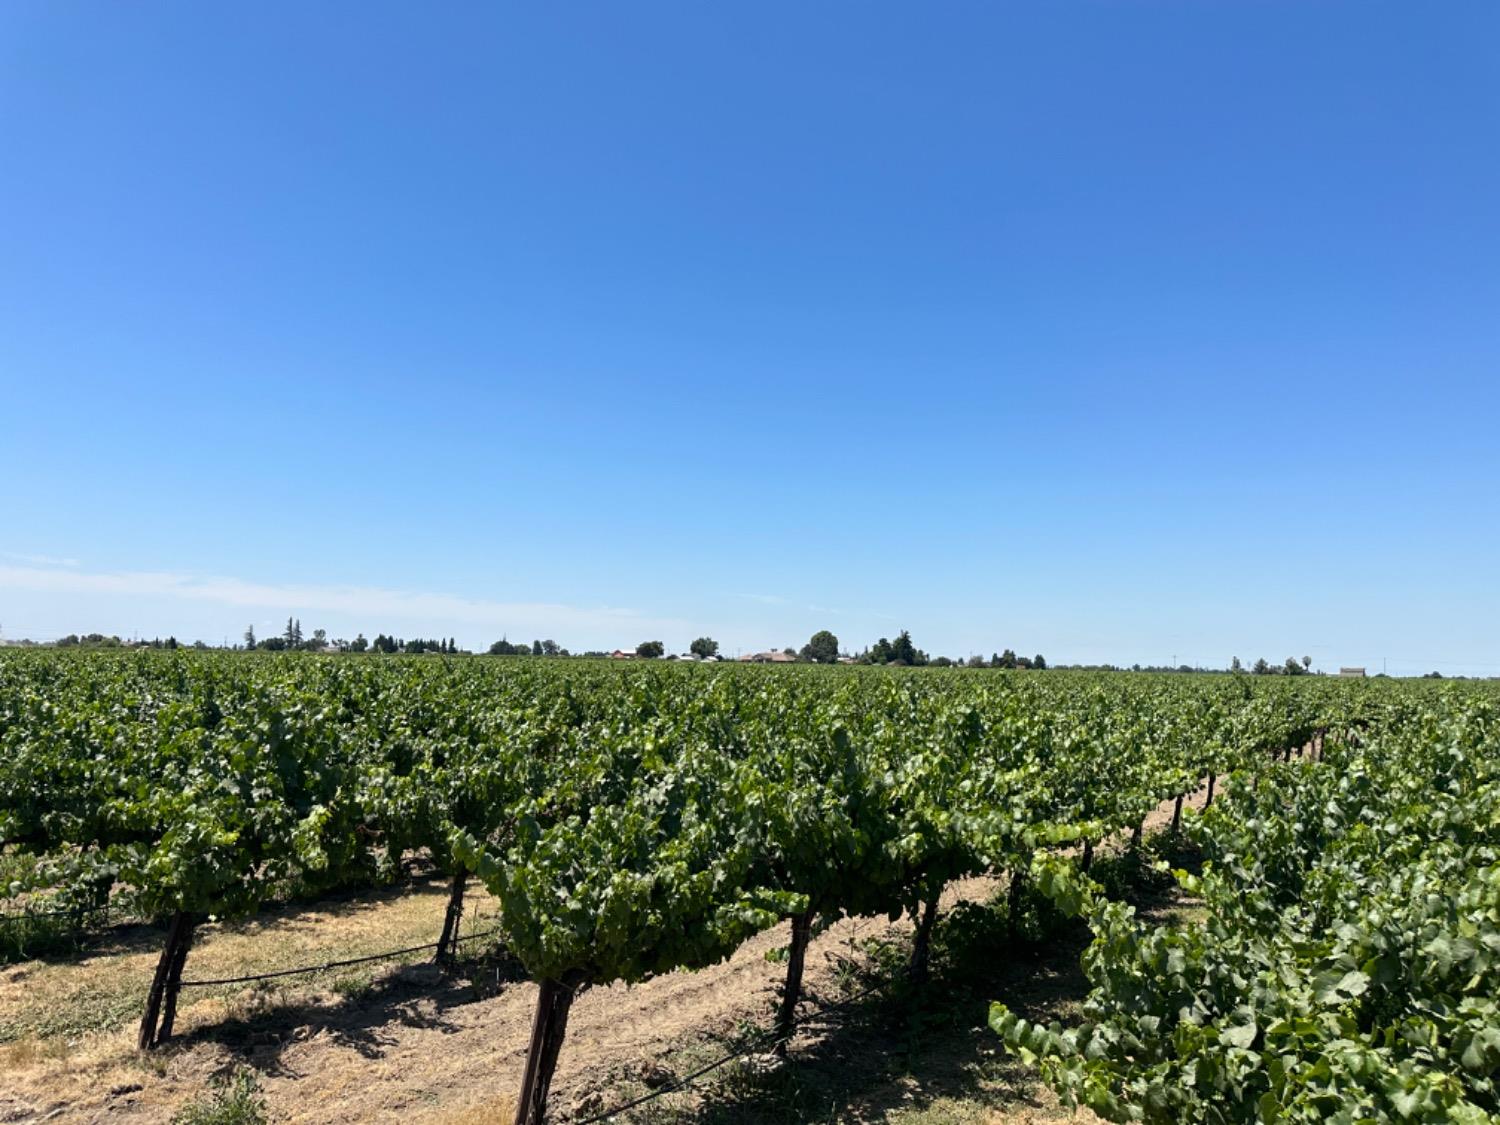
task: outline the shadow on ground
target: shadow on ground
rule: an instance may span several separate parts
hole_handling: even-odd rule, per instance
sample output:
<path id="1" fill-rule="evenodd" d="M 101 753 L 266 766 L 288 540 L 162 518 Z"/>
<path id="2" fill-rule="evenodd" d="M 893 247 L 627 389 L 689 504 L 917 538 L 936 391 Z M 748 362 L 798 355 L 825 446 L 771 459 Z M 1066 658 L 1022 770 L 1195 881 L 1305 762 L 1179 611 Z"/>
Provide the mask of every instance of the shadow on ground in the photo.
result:
<path id="1" fill-rule="evenodd" d="M 380 1058 L 396 1040 L 395 1028 L 419 1028 L 447 1033 L 457 1030 L 445 1017 L 451 1009 L 485 1000 L 528 977 L 517 961 L 500 949 L 465 958 L 446 970 L 428 962 L 378 970 L 379 976 L 347 978 L 346 993 L 331 1003 L 326 998 L 286 999 L 285 994 L 268 990 L 236 1004 L 245 1014 L 231 1014 L 174 1038 L 167 1049 L 184 1052 L 199 1044 L 214 1044 L 228 1051 L 232 1064 L 241 1062 L 267 1074 L 297 1078 L 296 1072 L 284 1064 L 283 1055 L 291 1045 L 320 1036 L 371 1059 Z"/>
<path id="2" fill-rule="evenodd" d="M 706 1035 L 658 1060 L 673 1075 L 684 1076 L 736 1050 L 750 1050 L 749 1058 L 732 1062 L 684 1091 L 670 1094 L 624 1114 L 617 1121 L 661 1125 L 783 1125 L 788 1122 L 884 1121 L 896 1113 L 931 1109 L 951 1100 L 971 1108 L 1037 1106 L 1034 1073 L 1007 1056 L 987 1025 L 989 1002 L 998 998 L 1033 1018 L 1060 1019 L 1088 990 L 1078 959 L 1090 936 L 1082 925 L 1061 924 L 1048 933 L 1012 938 L 1003 900 L 959 905 L 943 920 L 935 937 L 933 978 L 924 989 L 908 984 L 902 972 L 907 940 L 887 938 L 868 946 L 862 964 L 837 974 L 824 993 L 808 997 L 789 1062 L 778 1067 L 752 1049 L 762 1042 L 758 1029 L 744 1028 L 741 1034 Z M 623 1068 L 591 1093 L 573 1099 L 573 1112 L 563 1120 L 581 1120 L 646 1092 L 637 1067 Z M 938 1114 L 932 1120 L 967 1120 Z"/>
<path id="3" fill-rule="evenodd" d="M 845 994 L 858 994 L 878 978 L 897 982 L 855 1002 L 842 1002 L 838 992 L 811 998 L 788 1064 L 776 1068 L 759 1055 L 733 1062 L 692 1086 L 627 1112 L 616 1120 L 644 1125 L 783 1125 L 788 1122 L 884 1122 L 898 1115 L 933 1125 L 987 1120 L 989 1114 L 1063 1112 L 1039 1085 L 1035 1071 L 1009 1056 L 988 1026 L 989 1004 L 997 999 L 1032 1021 L 1070 1020 L 1089 990 L 1079 960 L 1092 937 L 1085 924 L 1046 917 L 1035 901 L 1027 904 L 1013 932 L 1003 895 L 983 904 L 961 903 L 945 916 L 935 937 L 933 980 L 921 990 L 906 983 L 900 972 L 908 948 L 904 938 L 872 949 L 860 972 L 841 982 Z M 1181 838 L 1158 837 L 1143 855 L 1120 853 L 1097 865 L 1115 896 L 1135 904 L 1148 925 L 1180 918 L 1193 906 L 1170 877 L 1152 869 L 1155 860 L 1193 872 L 1202 869 L 1199 855 Z M 685 1075 L 753 1041 L 742 1036 L 706 1036 L 660 1060 L 673 1075 Z M 575 1104 L 571 1120 L 583 1119 L 647 1091 L 629 1069 Z"/>

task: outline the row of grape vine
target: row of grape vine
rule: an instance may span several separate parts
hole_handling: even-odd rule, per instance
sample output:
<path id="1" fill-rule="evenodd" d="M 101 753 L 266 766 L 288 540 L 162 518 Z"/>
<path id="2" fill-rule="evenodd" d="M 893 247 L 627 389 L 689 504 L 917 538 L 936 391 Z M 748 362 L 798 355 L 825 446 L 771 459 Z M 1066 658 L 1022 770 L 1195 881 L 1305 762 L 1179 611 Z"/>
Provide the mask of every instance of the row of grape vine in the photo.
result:
<path id="1" fill-rule="evenodd" d="M 475 871 L 500 902 L 503 941 L 541 987 L 517 1122 L 541 1122 L 574 995 L 583 987 L 716 963 L 754 933 L 790 918 L 793 937 L 779 1022 L 791 1026 L 805 941 L 816 922 L 847 914 L 913 915 L 922 945 L 944 885 L 969 874 L 1005 871 L 1063 892 L 1054 856 L 1065 848 L 1087 860 L 1103 837 L 1137 827 L 1152 808 L 1229 772 L 1270 768 L 1271 753 L 1379 722 L 1413 698 L 1406 687 L 1325 681 L 825 668 L 625 668 L 588 662 L 528 665 L 476 659 L 388 660 L 183 653 L 80 654 L 23 653 L 0 658 L 0 854 L 34 859 L 10 894 L 67 908 L 112 901 L 169 924 L 138 1038 L 147 1049 L 170 1037 L 184 965 L 202 920 L 249 914 L 268 901 L 395 879 L 411 855 L 426 855 L 453 876 L 444 945 L 462 911 L 463 875 Z"/>

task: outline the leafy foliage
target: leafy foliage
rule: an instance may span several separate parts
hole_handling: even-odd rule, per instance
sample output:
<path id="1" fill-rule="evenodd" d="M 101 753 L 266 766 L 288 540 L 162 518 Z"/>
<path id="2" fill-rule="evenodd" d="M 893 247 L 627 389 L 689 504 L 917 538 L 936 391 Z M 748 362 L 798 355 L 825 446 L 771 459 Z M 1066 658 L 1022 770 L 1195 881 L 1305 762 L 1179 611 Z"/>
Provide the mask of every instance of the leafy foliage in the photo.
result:
<path id="1" fill-rule="evenodd" d="M 1500 813 L 1494 701 L 1455 694 L 1395 708 L 1374 738 L 1345 741 L 1320 761 L 1292 760 L 1239 776 L 1193 830 L 1209 861 L 1201 878 L 1177 873 L 1184 886 L 1204 900 L 1210 916 L 1202 928 L 1143 927 L 1128 906 L 1098 898 L 1086 906 L 1096 937 L 1084 960 L 1093 988 L 1081 1027 L 1040 1029 L 996 1004 L 991 1021 L 1013 1051 L 1036 1062 L 1061 1093 L 1114 1121 L 1490 1121 L 1500 1108 Z"/>

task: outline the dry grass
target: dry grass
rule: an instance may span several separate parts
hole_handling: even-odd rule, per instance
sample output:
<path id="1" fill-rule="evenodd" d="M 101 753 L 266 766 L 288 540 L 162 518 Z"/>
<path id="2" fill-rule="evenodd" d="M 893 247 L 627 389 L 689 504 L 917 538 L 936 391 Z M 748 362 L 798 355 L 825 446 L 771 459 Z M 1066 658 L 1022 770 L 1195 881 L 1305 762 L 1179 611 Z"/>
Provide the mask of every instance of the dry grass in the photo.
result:
<path id="1" fill-rule="evenodd" d="M 515 1098 L 507 1096 L 471 1102 L 457 1107 L 437 1110 L 430 1115 L 422 1115 L 416 1118 L 425 1125 L 492 1125 L 513 1120 L 515 1112 Z"/>
<path id="2" fill-rule="evenodd" d="M 21 1110 L 66 1111 L 71 1103 L 91 1100 L 102 1091 L 123 1091 L 105 1099 L 110 1117 L 126 1112 L 163 1120 L 188 1092 L 198 1091 L 230 1062 L 226 1050 L 213 1048 L 145 1057 L 134 1051 L 134 1029 L 163 942 L 162 930 L 134 925 L 101 935 L 78 954 L 0 967 L 0 1072 L 9 1076 L 0 1095 L 0 1120 L 27 1119 Z M 436 940 L 448 896 L 445 882 L 435 879 L 366 896 L 321 902 L 314 909 L 269 911 L 244 922 L 202 925 L 188 962 L 187 979 L 248 975 L 361 956 Z M 401 965 L 427 959 L 428 953 L 400 959 L 276 980 L 257 985 L 217 986 L 183 991 L 177 1025 L 179 1038 L 190 1041 L 223 1026 L 244 1026 L 286 1010 L 332 1009 L 360 996 Z M 480 886 L 469 886 L 463 932 L 475 932 L 493 925 L 496 904 Z"/>
<path id="3" fill-rule="evenodd" d="M 273 911 L 244 921 L 200 926 L 184 976 L 195 979 L 250 975 L 363 956 L 436 940 L 448 892 L 441 880 L 427 880 L 412 887 L 383 891 L 364 898 L 322 903 L 313 909 Z M 137 1019 L 161 950 L 162 932 L 152 927 L 134 926 L 110 932 L 79 955 L 25 962 L 0 969 L 0 1044 L 37 1040 L 76 1039 L 117 1031 Z M 365 987 L 391 965 L 391 961 L 254 984 L 184 990 L 179 1011 L 180 1031 L 210 1022 L 264 1012 L 286 1002 L 303 1000 L 311 989 L 347 996 Z M 496 904 L 475 884 L 468 889 L 465 932 L 493 925 Z M 407 963 L 423 960 L 431 954 L 415 954 L 401 960 Z"/>

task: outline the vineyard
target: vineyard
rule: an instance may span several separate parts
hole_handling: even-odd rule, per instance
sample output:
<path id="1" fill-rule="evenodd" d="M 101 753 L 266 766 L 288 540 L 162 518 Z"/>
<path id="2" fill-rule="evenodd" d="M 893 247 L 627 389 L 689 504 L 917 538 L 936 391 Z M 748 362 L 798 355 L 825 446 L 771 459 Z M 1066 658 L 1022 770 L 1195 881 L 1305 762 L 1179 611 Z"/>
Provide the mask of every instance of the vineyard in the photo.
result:
<path id="1" fill-rule="evenodd" d="M 430 945 L 396 951 L 455 959 L 473 877 L 494 904 L 496 939 L 538 988 L 528 1041 L 524 1073 L 514 1112 L 517 1125 L 558 1118 L 548 1100 L 577 996 L 718 963 L 771 927 L 790 922 L 780 1001 L 764 1040 L 770 1056 L 787 1056 L 802 999 L 807 946 L 818 929 L 844 917 L 912 918 L 907 980 L 924 981 L 945 888 L 982 875 L 1088 923 L 1088 999 L 1076 1024 L 1039 1027 L 997 1003 L 994 1040 L 1036 1066 L 1061 1095 L 1115 1121 L 1492 1120 L 1500 1055 L 1500 823 L 1494 686 L 1233 676 L 1155 676 L 919 669 L 712 667 L 505 659 L 16 652 L 0 657 L 0 859 L 9 880 L 5 922 L 126 914 L 164 927 L 154 978 L 139 1000 L 138 1049 L 154 1053 L 172 1042 L 183 988 L 237 980 L 194 977 L 194 940 L 207 921 L 250 917 L 272 906 L 399 883 L 418 859 L 446 879 L 447 911 Z M 1206 911 L 1198 926 L 1151 926 L 1091 876 L 1106 841 L 1139 841 L 1146 817 L 1162 805 L 1206 862 L 1175 877 Z M 1207 787 L 1204 812 L 1183 814 L 1184 798 Z"/>

